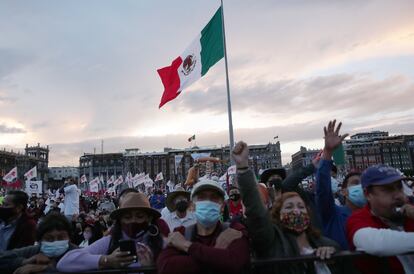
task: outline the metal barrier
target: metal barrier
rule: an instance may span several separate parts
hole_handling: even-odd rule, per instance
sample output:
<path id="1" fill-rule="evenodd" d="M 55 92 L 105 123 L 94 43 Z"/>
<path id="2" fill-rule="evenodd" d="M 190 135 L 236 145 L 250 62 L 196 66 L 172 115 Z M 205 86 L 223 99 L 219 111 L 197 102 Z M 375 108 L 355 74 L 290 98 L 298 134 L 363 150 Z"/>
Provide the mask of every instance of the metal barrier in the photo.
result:
<path id="1" fill-rule="evenodd" d="M 281 257 L 265 259 L 251 259 L 251 265 L 252 273 L 254 272 L 253 269 L 255 267 L 259 267 L 268 266 L 276 264 L 287 264 L 303 262 L 316 261 L 320 260 L 318 256 L 312 255 L 304 255 L 306 256 L 286 257 Z M 114 269 L 102 270 L 83 272 L 76 272 L 79 274 L 116 274 L 139 273 L 157 273 L 157 270 L 155 266 L 149 266 L 145 267 L 136 268 Z M 330 261 L 340 259 L 352 259 L 365 256 L 371 256 L 371 255 L 361 252 L 342 251 L 336 253 L 331 256 Z"/>

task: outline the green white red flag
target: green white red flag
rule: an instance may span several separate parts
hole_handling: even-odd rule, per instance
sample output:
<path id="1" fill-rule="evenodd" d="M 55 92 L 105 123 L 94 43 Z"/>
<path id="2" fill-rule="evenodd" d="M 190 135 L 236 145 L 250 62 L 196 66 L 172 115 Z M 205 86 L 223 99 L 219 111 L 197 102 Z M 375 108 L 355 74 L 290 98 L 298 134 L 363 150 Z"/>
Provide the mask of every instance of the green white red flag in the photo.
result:
<path id="1" fill-rule="evenodd" d="M 168 102 L 176 98 L 181 92 L 206 74 L 211 67 L 224 57 L 223 29 L 222 28 L 222 8 L 220 7 L 206 26 L 202 30 L 200 34 L 193 41 L 185 51 L 173 61 L 171 65 L 157 70 L 164 86 L 164 90 L 159 107 L 160 108 Z"/>

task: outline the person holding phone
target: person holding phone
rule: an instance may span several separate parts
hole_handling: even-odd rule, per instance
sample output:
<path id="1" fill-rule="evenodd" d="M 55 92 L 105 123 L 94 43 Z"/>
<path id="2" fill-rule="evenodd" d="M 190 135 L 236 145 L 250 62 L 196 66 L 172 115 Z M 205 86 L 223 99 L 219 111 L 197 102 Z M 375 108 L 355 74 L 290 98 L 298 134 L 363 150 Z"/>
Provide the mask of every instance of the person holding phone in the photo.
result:
<path id="1" fill-rule="evenodd" d="M 160 218 L 160 213 L 156 210 L 151 208 L 147 197 L 141 193 L 129 193 L 124 197 L 119 209 L 112 212 L 110 216 L 114 221 L 114 225 L 111 231 L 110 235 L 104 237 L 90 245 L 82 249 L 78 249 L 67 253 L 58 263 L 57 269 L 62 272 L 76 272 L 103 269 L 117 268 L 136 267 L 152 265 L 163 247 L 163 239 L 156 221 Z"/>

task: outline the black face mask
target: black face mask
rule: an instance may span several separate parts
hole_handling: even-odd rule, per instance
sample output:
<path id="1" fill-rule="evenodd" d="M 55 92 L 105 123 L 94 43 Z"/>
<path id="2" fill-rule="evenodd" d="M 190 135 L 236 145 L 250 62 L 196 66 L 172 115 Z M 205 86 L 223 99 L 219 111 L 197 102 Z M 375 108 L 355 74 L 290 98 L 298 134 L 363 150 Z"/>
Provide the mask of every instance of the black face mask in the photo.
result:
<path id="1" fill-rule="evenodd" d="M 15 215 L 15 211 L 13 207 L 0 207 L 0 219 L 4 221 L 6 221 L 8 220 Z"/>
<path id="2" fill-rule="evenodd" d="M 133 222 L 135 223 L 123 224 L 121 226 L 122 230 L 131 238 L 136 239 L 139 233 L 140 234 L 142 233 L 140 232 L 146 231 L 150 225 L 146 222 L 141 223 L 137 223 Z"/>
<path id="3" fill-rule="evenodd" d="M 182 200 L 183 201 L 179 201 L 176 205 L 176 209 L 178 212 L 182 212 L 182 213 L 186 211 L 189 205 L 188 201 Z"/>
<path id="4" fill-rule="evenodd" d="M 282 187 L 282 179 L 270 179 L 272 180 L 268 181 L 268 185 L 271 187 L 272 187 L 277 190 L 281 189 Z"/>
<path id="5" fill-rule="evenodd" d="M 240 200 L 240 194 L 232 194 L 231 196 L 230 194 L 230 198 L 232 201 L 236 201 Z"/>

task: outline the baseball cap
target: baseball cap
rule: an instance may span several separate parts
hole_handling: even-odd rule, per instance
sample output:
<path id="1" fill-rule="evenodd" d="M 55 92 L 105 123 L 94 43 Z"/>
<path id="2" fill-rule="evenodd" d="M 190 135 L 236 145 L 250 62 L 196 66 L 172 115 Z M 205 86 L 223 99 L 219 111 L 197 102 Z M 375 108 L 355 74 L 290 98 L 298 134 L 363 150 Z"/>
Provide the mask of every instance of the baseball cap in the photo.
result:
<path id="1" fill-rule="evenodd" d="M 400 172 L 396 169 L 387 165 L 380 164 L 382 165 L 375 165 L 368 168 L 362 173 L 361 178 L 361 184 L 363 188 L 367 188 L 368 186 L 375 185 L 384 185 L 393 183 L 400 180 L 411 179 L 406 177 Z"/>
<path id="2" fill-rule="evenodd" d="M 224 190 L 219 184 L 218 182 L 208 179 L 203 179 L 194 185 L 194 186 L 191 193 L 191 199 L 193 199 L 194 195 L 195 195 L 201 191 L 205 190 L 207 189 L 216 191 L 222 195 L 224 198 L 226 195 L 226 194 Z"/>

